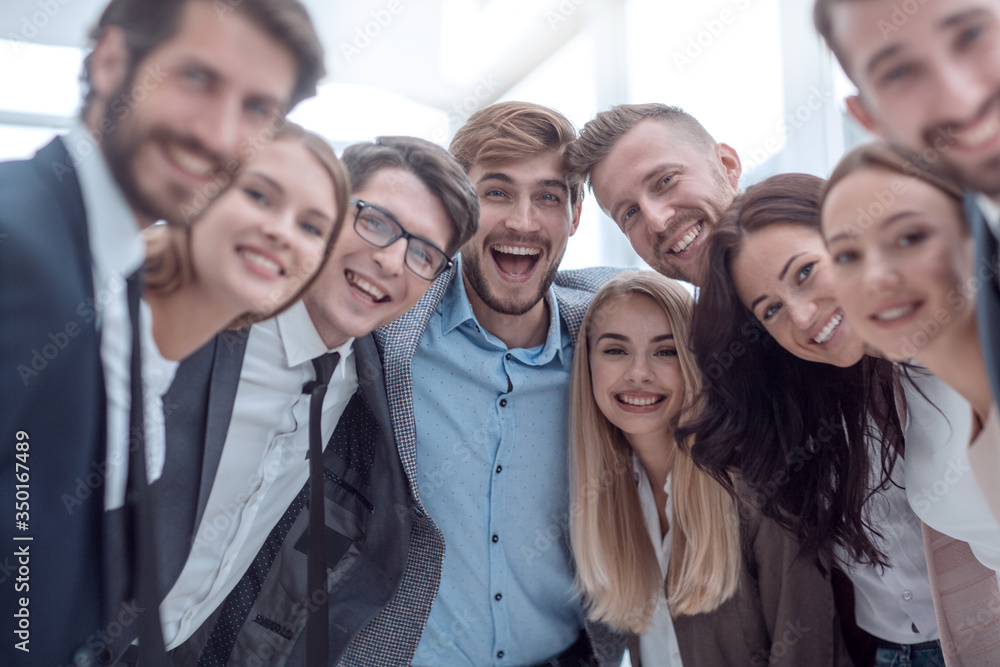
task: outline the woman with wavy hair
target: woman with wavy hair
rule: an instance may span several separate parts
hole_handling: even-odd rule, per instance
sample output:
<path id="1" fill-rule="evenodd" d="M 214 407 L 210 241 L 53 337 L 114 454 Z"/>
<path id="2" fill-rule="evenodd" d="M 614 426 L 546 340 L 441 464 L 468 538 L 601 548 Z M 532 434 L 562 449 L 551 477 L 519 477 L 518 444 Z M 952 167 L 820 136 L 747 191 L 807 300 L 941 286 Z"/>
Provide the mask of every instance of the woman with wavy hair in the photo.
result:
<path id="1" fill-rule="evenodd" d="M 941 664 L 955 643 L 945 641 L 951 620 L 941 615 L 939 590 L 931 585 L 933 551 L 926 547 L 921 523 L 908 502 L 921 487 L 913 483 L 913 470 L 926 460 L 918 454 L 941 431 L 932 424 L 951 419 L 961 430 L 961 415 L 943 414 L 927 398 L 940 395 L 917 371 L 899 368 L 869 350 L 841 306 L 835 274 L 819 228 L 820 197 L 825 181 L 805 174 L 787 174 L 769 178 L 740 195 L 719 226 L 709 246 L 709 276 L 694 315 L 693 328 L 697 360 L 705 375 L 702 415 L 684 430 L 695 439 L 692 455 L 701 466 L 723 481 L 737 473 L 746 484 L 756 507 L 799 537 L 805 557 L 840 565 L 853 583 L 855 616 L 858 626 L 872 637 L 878 666 L 909 658 L 916 664 Z M 911 459 L 903 466 L 904 439 Z M 899 415 L 910 415 L 905 432 Z M 965 660 L 973 654 L 961 648 Z"/>
<path id="2" fill-rule="evenodd" d="M 144 231 L 145 261 L 140 271 L 143 285 L 139 313 L 148 476 L 158 478 L 164 462 L 163 397 L 172 382 L 178 363 L 225 329 L 239 329 L 279 313 L 299 299 L 322 269 L 345 217 L 349 195 L 349 177 L 326 140 L 294 124 L 286 123 L 246 162 L 231 184 L 188 224 L 158 224 Z M 130 398 L 127 379 L 109 384 L 108 460 L 126 460 Z M 124 466 L 109 473 L 107 492 L 112 507 L 124 500 Z M 124 301 L 116 299 L 109 303 L 103 316 L 128 319 Z M 131 372 L 124 361 L 110 371 L 113 376 L 128 378 Z"/>
<path id="3" fill-rule="evenodd" d="M 830 585 L 813 565 L 797 558 L 798 546 L 784 531 L 743 505 L 713 478 L 697 468 L 675 439 L 675 428 L 684 411 L 699 413 L 700 376 L 688 343 L 692 298 L 680 284 L 650 271 L 619 275 L 596 294 L 581 326 L 571 381 L 571 541 L 587 615 L 618 630 L 640 635 L 632 654 L 646 667 L 689 665 L 831 665 L 850 664 L 835 625 Z M 812 629 L 808 635 L 789 640 L 786 630 L 799 623 Z"/>

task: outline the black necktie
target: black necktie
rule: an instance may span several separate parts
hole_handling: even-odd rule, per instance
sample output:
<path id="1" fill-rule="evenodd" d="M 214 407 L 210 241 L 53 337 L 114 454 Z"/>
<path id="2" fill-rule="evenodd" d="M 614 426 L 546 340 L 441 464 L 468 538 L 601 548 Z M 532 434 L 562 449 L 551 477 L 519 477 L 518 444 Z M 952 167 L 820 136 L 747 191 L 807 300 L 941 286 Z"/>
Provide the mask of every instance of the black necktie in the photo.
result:
<path id="1" fill-rule="evenodd" d="M 141 290 L 141 275 L 137 272 L 127 278 L 127 293 L 132 333 L 131 338 L 132 343 L 130 377 L 131 399 L 129 439 L 130 448 L 126 503 L 132 522 L 131 531 L 134 541 L 131 551 L 134 582 L 133 589 L 137 606 L 140 610 L 138 630 L 140 662 L 143 666 L 161 667 L 167 665 L 156 591 L 158 586 L 157 557 L 153 533 L 154 521 L 147 477 L 146 465 L 141 350 L 141 334 L 139 316 L 139 306 Z"/>
<path id="2" fill-rule="evenodd" d="M 316 379 L 305 386 L 302 391 L 310 393 L 309 440 L 309 473 L 310 491 L 309 514 L 309 547 L 307 559 L 307 581 L 310 600 L 317 591 L 326 592 L 325 516 L 322 428 L 321 418 L 324 399 L 331 376 L 339 361 L 340 355 L 333 351 L 312 360 L 316 373 Z M 328 648 L 328 609 L 326 604 L 320 604 L 308 617 L 306 629 L 306 664 L 312 667 L 323 667 L 327 664 Z"/>

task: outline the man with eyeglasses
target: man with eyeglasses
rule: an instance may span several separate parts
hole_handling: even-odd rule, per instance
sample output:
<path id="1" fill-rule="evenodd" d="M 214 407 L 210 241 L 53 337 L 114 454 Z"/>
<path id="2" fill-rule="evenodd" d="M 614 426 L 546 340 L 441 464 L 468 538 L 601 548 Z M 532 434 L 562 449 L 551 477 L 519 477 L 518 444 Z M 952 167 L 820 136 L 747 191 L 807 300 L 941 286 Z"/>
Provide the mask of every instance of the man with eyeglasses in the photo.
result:
<path id="1" fill-rule="evenodd" d="M 439 146 L 410 137 L 386 137 L 348 147 L 341 157 L 352 179 L 352 211 L 322 273 L 301 301 L 274 318 L 240 332 L 223 334 L 183 364 L 165 401 L 182 417 L 173 419 L 174 437 L 205 438 L 202 482 L 212 488 L 185 568 L 161 607 L 165 639 L 174 664 L 306 664 L 308 651 L 307 616 L 321 605 L 328 607 L 328 659 L 321 664 L 372 664 L 371 658 L 399 651 L 396 638 L 368 632 L 364 627 L 392 599 L 403 576 L 412 531 L 414 503 L 392 432 L 382 369 L 371 331 L 408 311 L 451 263 L 450 257 L 478 228 L 477 196 L 460 165 Z M 324 482 L 326 587 L 314 591 L 307 582 L 309 499 L 311 409 L 321 409 L 322 462 Z M 325 396 L 314 403 L 311 394 L 322 365 L 336 358 Z"/>

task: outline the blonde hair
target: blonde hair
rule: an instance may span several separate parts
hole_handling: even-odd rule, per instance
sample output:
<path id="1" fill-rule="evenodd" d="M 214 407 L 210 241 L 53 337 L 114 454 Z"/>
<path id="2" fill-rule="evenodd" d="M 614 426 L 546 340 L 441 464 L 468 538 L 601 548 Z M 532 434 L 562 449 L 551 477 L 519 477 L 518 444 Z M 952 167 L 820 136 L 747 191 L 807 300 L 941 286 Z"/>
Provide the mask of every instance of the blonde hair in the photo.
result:
<path id="1" fill-rule="evenodd" d="M 683 414 L 697 413 L 700 381 L 696 363 L 688 344 L 693 299 L 679 283 L 650 271 L 624 273 L 611 280 L 596 294 L 584 318 L 575 354 L 571 384 L 570 468 L 571 488 L 570 536 L 577 567 L 577 587 L 585 596 L 587 616 L 621 631 L 642 633 L 648 626 L 664 586 L 656 552 L 644 520 L 633 474 L 632 453 L 623 433 L 602 414 L 593 396 L 589 357 L 590 338 L 596 318 L 611 316 L 603 310 L 606 305 L 627 295 L 638 294 L 650 298 L 662 308 L 670 324 L 685 385 Z M 696 467 L 684 448 L 674 445 L 672 480 L 673 525 L 672 553 L 667 575 L 668 603 L 673 616 L 711 612 L 736 593 L 742 563 L 737 502 L 719 483 Z"/>
<path id="2" fill-rule="evenodd" d="M 285 302 L 266 312 L 253 311 L 241 314 L 227 328 L 241 328 L 274 316 L 285 310 L 301 298 L 321 272 L 341 231 L 347 211 L 350 194 L 350 180 L 346 169 L 326 140 L 294 123 L 285 122 L 275 131 L 273 141 L 295 141 L 303 145 L 320 164 L 330 177 L 333 187 L 336 208 L 334 221 L 320 264 L 295 294 Z M 178 290 L 195 278 L 191 258 L 191 228 L 211 207 L 211 203 L 188 225 L 157 225 L 144 231 L 147 246 L 145 262 L 142 269 L 144 288 L 155 294 L 166 295 Z M 229 187 L 233 187 L 238 180 L 238 175 L 230 181 Z"/>
<path id="3" fill-rule="evenodd" d="M 565 157 L 567 147 L 577 138 L 576 129 L 564 115 L 551 108 L 527 102 L 510 101 L 493 104 L 472 114 L 467 121 L 458 131 L 451 142 L 449 150 L 467 172 L 476 164 L 489 164 L 531 158 L 550 151 L 557 151 Z M 583 197 L 583 177 L 567 173 L 571 204 L 575 206 Z"/>

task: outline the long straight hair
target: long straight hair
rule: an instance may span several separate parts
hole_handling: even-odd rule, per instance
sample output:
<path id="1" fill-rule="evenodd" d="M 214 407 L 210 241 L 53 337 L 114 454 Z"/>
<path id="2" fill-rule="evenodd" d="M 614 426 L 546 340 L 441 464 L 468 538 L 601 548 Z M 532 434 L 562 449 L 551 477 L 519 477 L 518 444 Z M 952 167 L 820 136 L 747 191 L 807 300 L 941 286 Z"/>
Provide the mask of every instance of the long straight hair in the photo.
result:
<path id="1" fill-rule="evenodd" d="M 693 299 L 677 282 L 649 271 L 618 275 L 597 293 L 583 321 L 575 353 L 571 386 L 570 468 L 571 496 L 570 538 L 577 565 L 577 586 L 584 596 L 587 616 L 623 631 L 642 633 L 648 626 L 664 586 L 656 551 L 642 512 L 633 472 L 632 453 L 624 434 L 603 415 L 594 400 L 590 367 L 590 342 L 595 323 L 611 318 L 622 297 L 635 294 L 648 297 L 664 310 L 674 335 L 684 386 L 684 411 L 698 411 L 695 401 L 700 391 L 699 373 L 687 341 Z M 672 476 L 673 546 L 667 577 L 668 603 L 673 616 L 711 612 L 736 593 L 742 563 L 738 511 L 734 498 L 714 479 L 697 468 L 684 450 L 667 441 L 662 445 L 675 448 Z"/>
<path id="2" fill-rule="evenodd" d="M 696 463 L 726 485 L 737 474 L 749 489 L 749 502 L 762 514 L 798 537 L 803 556 L 829 562 L 838 543 L 857 562 L 886 565 L 887 560 L 875 543 L 880 536 L 863 508 L 871 495 L 888 484 L 897 452 L 902 451 L 902 430 L 896 410 L 893 364 L 867 355 L 848 369 L 802 359 L 782 348 L 740 300 L 730 270 L 748 235 L 775 224 L 803 226 L 819 234 L 819 200 L 824 180 L 805 174 L 782 174 L 755 185 L 738 198 L 714 230 L 707 249 L 709 271 L 691 322 L 695 353 L 703 378 L 703 410 L 680 430 L 682 436 L 694 436 L 692 455 Z M 882 483 L 872 486 L 871 471 L 878 468 L 881 457 Z M 878 443 L 881 456 L 871 453 L 871 442 Z"/>

